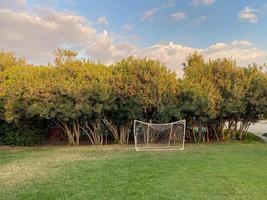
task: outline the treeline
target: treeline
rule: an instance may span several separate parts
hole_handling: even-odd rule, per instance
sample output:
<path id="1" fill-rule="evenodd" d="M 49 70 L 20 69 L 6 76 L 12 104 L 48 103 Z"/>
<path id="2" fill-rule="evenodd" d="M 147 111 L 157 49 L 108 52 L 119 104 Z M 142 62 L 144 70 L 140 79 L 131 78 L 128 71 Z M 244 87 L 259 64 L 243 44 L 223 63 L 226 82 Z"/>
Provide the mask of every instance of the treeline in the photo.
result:
<path id="1" fill-rule="evenodd" d="M 55 62 L 46 66 L 37 66 L 29 65 L 22 59 L 17 59 L 12 53 L 0 52 L 0 107 L 1 125 L 0 140 L 4 143 L 11 144 L 19 138 L 23 137 L 19 144 L 29 144 L 39 142 L 38 138 L 45 135 L 45 129 L 52 123 L 62 128 L 68 139 L 70 145 L 79 145 L 80 137 L 87 137 L 91 144 L 98 145 L 103 144 L 106 135 L 116 143 L 127 144 L 132 137 L 132 127 L 134 119 L 162 123 L 183 119 L 187 119 L 186 141 L 201 141 L 242 139 L 251 123 L 267 116 L 267 75 L 255 65 L 244 68 L 238 67 L 234 61 L 227 58 L 205 61 L 201 55 L 197 53 L 189 55 L 184 66 L 185 76 L 181 79 L 177 78 L 176 74 L 171 72 L 159 61 L 129 57 L 109 66 L 84 60 L 76 59 L 76 53 L 68 50 L 56 50 L 55 55 Z M 27 143 L 27 138 L 34 138 L 33 142 Z"/>

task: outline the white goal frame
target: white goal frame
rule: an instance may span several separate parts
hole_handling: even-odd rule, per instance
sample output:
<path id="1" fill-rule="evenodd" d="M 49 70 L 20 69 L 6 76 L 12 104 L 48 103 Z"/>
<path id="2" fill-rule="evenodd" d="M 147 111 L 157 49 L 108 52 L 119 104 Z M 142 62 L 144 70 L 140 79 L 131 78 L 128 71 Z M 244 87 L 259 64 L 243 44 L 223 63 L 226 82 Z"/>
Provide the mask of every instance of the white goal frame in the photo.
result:
<path id="1" fill-rule="evenodd" d="M 160 124 L 150 123 L 138 120 L 134 120 L 134 131 L 135 149 L 137 151 L 153 151 L 172 150 L 184 150 L 185 137 L 186 129 L 186 120 L 174 121 L 176 122 Z M 136 124 L 139 123 L 147 126 L 147 132 L 142 134 L 147 135 L 143 137 L 149 138 L 149 128 L 152 126 L 170 126 L 170 131 L 169 136 L 167 135 L 169 138 L 169 142 L 162 146 L 151 146 L 150 142 L 149 144 L 149 139 L 146 139 L 147 141 L 146 145 L 140 147 L 138 144 L 138 134 L 136 131 Z M 177 125 L 175 124 L 182 125 L 183 125 L 183 131 L 184 132 L 180 133 L 182 137 L 182 140 L 179 147 L 178 145 L 170 145 L 171 136 L 173 133 L 172 131 L 173 125 Z"/>

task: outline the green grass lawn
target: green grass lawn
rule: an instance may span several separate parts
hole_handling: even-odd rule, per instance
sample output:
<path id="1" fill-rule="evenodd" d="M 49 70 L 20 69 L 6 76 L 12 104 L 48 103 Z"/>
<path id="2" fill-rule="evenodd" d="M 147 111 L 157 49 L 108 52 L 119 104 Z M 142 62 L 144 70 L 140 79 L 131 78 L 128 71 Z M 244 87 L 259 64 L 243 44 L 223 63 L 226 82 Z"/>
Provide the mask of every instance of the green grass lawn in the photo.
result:
<path id="1" fill-rule="evenodd" d="M 130 199 L 144 200 L 171 199 L 246 199 L 267 199 L 267 144 L 260 142 L 230 142 L 232 143 L 192 144 L 186 145 L 185 151 L 157 152 L 135 152 L 132 146 L 109 146 L 96 149 L 88 146 L 74 147 L 34 147 L 30 148 L 0 147 L 0 199 L 23 199 L 27 200 L 34 199 L 105 199 L 109 200 Z"/>

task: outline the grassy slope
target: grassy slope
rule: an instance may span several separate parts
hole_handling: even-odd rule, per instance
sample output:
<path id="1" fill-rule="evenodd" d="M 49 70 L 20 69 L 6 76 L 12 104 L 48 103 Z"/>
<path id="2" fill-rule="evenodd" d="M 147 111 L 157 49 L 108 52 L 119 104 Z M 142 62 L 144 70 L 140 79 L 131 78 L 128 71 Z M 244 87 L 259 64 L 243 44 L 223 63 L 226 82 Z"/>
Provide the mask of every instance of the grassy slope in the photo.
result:
<path id="1" fill-rule="evenodd" d="M 267 195 L 266 187 L 267 183 L 267 144 L 258 142 L 236 143 L 214 144 L 197 144 L 187 145 L 185 151 L 167 152 L 137 152 L 127 147 L 110 146 L 106 148 L 95 150 L 86 146 L 73 148 L 69 147 L 12 148 L 0 149 L 0 199 L 115 199 L 154 199 L 264 199 Z"/>

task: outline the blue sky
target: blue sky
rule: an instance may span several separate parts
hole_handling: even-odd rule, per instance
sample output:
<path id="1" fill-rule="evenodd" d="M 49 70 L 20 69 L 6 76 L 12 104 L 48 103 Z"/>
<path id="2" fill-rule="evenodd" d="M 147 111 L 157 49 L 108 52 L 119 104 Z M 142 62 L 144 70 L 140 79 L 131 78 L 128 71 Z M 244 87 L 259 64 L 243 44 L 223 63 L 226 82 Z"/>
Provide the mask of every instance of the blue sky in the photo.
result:
<path id="1" fill-rule="evenodd" d="M 160 60 L 165 63 L 167 67 L 175 71 L 181 71 L 181 64 L 189 53 L 200 51 L 207 58 L 232 57 L 242 66 L 254 63 L 262 64 L 267 62 L 267 0 L 156 0 L 41 0 L 0 0 L 0 24 L 3 30 L 0 34 L 0 39 L 4 39 L 0 45 L 1 49 L 13 51 L 20 56 L 25 57 L 35 63 L 44 63 L 52 60 L 51 51 L 57 48 L 69 48 L 78 52 L 81 57 L 87 57 L 92 60 L 110 64 L 124 57 L 132 55 L 139 57 L 147 57 Z"/>
<path id="2" fill-rule="evenodd" d="M 261 0 L 217 0 L 210 4 L 200 4 L 197 6 L 192 5 L 192 1 L 188 0 L 174 0 L 170 1 L 158 0 L 90 0 L 86 1 L 82 0 L 52 1 L 38 1 L 32 0 L 28 1 L 33 5 L 38 4 L 44 4 L 52 6 L 62 10 L 74 11 L 84 16 L 93 23 L 101 16 L 106 16 L 108 23 L 106 26 L 101 26 L 93 25 L 97 28 L 106 30 L 124 35 L 138 35 L 138 45 L 145 47 L 160 42 L 167 42 L 171 41 L 188 46 L 193 46 L 197 48 L 204 48 L 216 42 L 229 42 L 235 40 L 247 40 L 259 43 L 263 48 L 267 48 L 267 42 L 266 38 L 267 32 L 267 1 Z M 241 21 L 238 17 L 238 13 L 246 7 L 257 10 L 258 19 L 258 23 L 250 23 L 247 21 Z M 156 9 L 153 20 L 146 20 L 142 21 L 141 19 L 145 12 Z M 176 21 L 171 19 L 172 13 L 182 12 L 186 15 L 185 19 Z M 121 27 L 126 24 L 132 26 L 132 29 L 126 31 Z"/>

